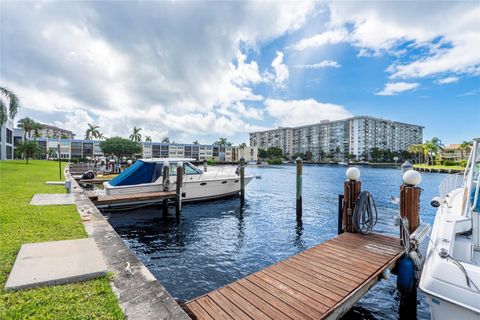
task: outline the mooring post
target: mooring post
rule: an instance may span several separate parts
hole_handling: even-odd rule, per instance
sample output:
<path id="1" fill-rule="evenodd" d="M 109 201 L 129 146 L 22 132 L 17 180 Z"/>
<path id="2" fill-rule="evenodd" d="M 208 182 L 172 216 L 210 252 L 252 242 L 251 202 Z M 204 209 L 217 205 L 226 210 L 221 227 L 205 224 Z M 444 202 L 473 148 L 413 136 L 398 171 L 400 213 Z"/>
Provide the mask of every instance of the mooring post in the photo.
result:
<path id="1" fill-rule="evenodd" d="M 178 161 L 177 166 L 177 170 L 176 189 L 176 214 L 179 215 L 181 211 L 182 205 L 182 196 L 183 176 L 183 163 Z"/>
<path id="2" fill-rule="evenodd" d="M 302 215 L 302 177 L 303 165 L 303 161 L 299 156 L 296 160 L 296 213 L 297 219 L 301 219 Z"/>
<path id="3" fill-rule="evenodd" d="M 163 190 L 165 191 L 169 191 L 169 163 L 168 161 L 164 161 L 162 171 L 162 182 Z M 168 212 L 168 199 L 164 199 L 162 202 L 162 209 L 164 214 L 167 214 Z"/>
<path id="4" fill-rule="evenodd" d="M 343 221 L 344 231 L 349 232 L 355 232 L 353 221 L 353 213 L 356 201 L 357 198 L 361 191 L 361 181 L 357 181 L 360 176 L 360 170 L 354 167 L 352 167 L 346 170 L 347 180 L 344 181 Z"/>
<path id="5" fill-rule="evenodd" d="M 343 233 L 343 213 L 344 199 L 344 195 L 340 194 L 338 196 L 338 215 L 337 230 L 337 234 L 339 235 Z"/>
<path id="6" fill-rule="evenodd" d="M 417 294 L 418 280 L 415 276 L 415 265 L 408 255 L 401 258 L 404 259 L 398 266 L 397 288 L 400 294 L 400 301 L 399 312 L 400 318 L 407 319 L 416 319 L 417 315 Z M 414 170 L 408 170 L 403 173 L 403 183 L 400 187 L 400 217 L 408 219 L 408 231 L 410 235 L 416 230 L 420 223 L 419 214 L 420 195 L 421 189 L 417 186 L 421 181 L 421 174 Z M 400 238 L 402 244 L 408 244 L 407 239 L 403 239 L 405 234 L 402 230 L 402 223 L 400 223 Z M 399 270 L 402 268 L 406 270 Z"/>
<path id="7" fill-rule="evenodd" d="M 245 200 L 245 161 L 244 157 L 241 157 L 240 160 L 240 171 L 240 196 L 241 204 L 243 207 Z"/>
<path id="8" fill-rule="evenodd" d="M 203 164 L 204 172 L 207 172 L 208 162 L 206 159 L 203 161 Z"/>

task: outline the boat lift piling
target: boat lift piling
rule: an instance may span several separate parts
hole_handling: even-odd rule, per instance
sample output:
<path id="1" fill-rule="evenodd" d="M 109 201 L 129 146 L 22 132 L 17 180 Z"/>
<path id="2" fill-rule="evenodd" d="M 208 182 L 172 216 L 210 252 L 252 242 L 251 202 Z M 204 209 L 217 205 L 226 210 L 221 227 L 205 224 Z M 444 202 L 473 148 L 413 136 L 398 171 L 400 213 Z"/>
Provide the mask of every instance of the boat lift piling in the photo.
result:
<path id="1" fill-rule="evenodd" d="M 241 157 L 240 160 L 240 166 L 239 170 L 240 176 L 240 194 L 241 206 L 243 206 L 245 202 L 245 161 L 244 157 Z"/>
<path id="2" fill-rule="evenodd" d="M 303 202 L 302 195 L 302 184 L 303 176 L 302 178 L 303 170 L 303 161 L 299 156 L 296 160 L 296 212 L 297 220 L 301 220 L 302 216 L 302 210 L 303 212 L 302 203 Z"/>
<path id="3" fill-rule="evenodd" d="M 419 173 L 413 170 L 406 170 L 403 174 L 403 183 L 400 187 L 400 197 L 399 210 L 401 218 L 406 218 L 408 222 L 408 231 L 410 235 L 417 229 L 420 223 L 419 214 L 421 188 L 416 186 L 421 182 L 421 177 Z M 399 292 L 400 299 L 399 304 L 399 312 L 400 318 L 409 319 L 416 319 L 417 315 L 417 295 L 418 283 L 417 279 L 414 279 L 412 288 L 409 291 L 402 287 L 402 281 L 397 281 L 397 288 Z M 402 223 L 400 223 L 400 239 L 402 245 L 407 246 L 408 244 L 408 239 L 405 239 L 405 231 L 404 233 Z M 402 270 L 397 270 L 397 273 L 402 272 Z M 398 264 L 397 265 L 397 269 L 399 269 Z"/>
<path id="4" fill-rule="evenodd" d="M 183 183 L 183 163 L 179 162 L 177 165 L 177 169 L 176 190 L 176 213 L 177 217 L 179 215 L 181 211 L 182 205 L 183 187 L 182 189 Z"/>
<path id="5" fill-rule="evenodd" d="M 163 189 L 164 191 L 168 191 L 169 187 L 169 165 L 168 161 L 166 161 L 163 163 L 162 174 L 162 181 Z M 168 199 L 164 199 L 162 202 L 162 210 L 164 215 L 166 215 L 168 212 Z"/>
<path id="6" fill-rule="evenodd" d="M 349 232 L 356 232 L 353 223 L 353 213 L 355 206 L 356 201 L 361 191 L 361 183 L 358 179 L 360 175 L 360 171 L 356 168 L 352 167 L 347 170 L 346 174 L 348 179 L 344 181 L 344 193 L 342 202 L 343 206 L 342 215 L 343 215 L 342 222 L 342 226 L 344 231 Z M 340 199 L 339 202 L 340 205 Z"/>

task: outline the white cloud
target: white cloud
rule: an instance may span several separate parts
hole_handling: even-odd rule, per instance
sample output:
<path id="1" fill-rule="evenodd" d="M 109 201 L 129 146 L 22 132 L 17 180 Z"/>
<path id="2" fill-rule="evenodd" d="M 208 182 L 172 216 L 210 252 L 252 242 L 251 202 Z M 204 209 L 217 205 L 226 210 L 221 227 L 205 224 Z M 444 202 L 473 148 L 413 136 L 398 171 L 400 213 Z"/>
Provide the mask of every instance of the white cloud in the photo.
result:
<path id="1" fill-rule="evenodd" d="M 311 37 L 305 38 L 301 40 L 292 46 L 290 47 L 296 50 L 301 51 L 310 48 L 315 48 L 323 46 L 329 44 L 337 44 L 343 42 L 349 41 L 349 36 L 347 31 L 342 28 L 338 28 L 340 29 L 329 30 Z"/>
<path id="2" fill-rule="evenodd" d="M 268 99 L 265 102 L 266 110 L 270 115 L 278 120 L 280 126 L 296 126 L 310 124 L 319 122 L 323 120 L 334 120 L 343 119 L 352 116 L 352 114 L 342 106 L 329 103 L 322 103 L 313 99 L 299 100 L 290 100 Z"/>
<path id="3" fill-rule="evenodd" d="M 458 82 L 459 78 L 454 76 L 450 76 L 450 77 L 443 78 L 441 79 L 435 80 L 435 83 L 440 84 L 446 84 Z"/>
<path id="4" fill-rule="evenodd" d="M 218 3 L 215 7 L 207 2 L 142 2 L 136 6 L 125 2 L 117 2 L 109 6 L 96 2 L 63 3 L 59 2 L 46 2 L 32 8 L 29 3 L 12 2 L 2 4 L 3 19 L 2 40 L 2 83 L 7 83 L 21 97 L 25 111 L 30 110 L 40 119 L 50 118 L 52 122 L 65 120 L 58 111 L 73 115 L 75 110 L 82 110 L 101 126 L 106 135 L 127 135 L 127 130 L 135 125 L 141 127 L 153 137 L 164 135 L 188 137 L 188 133 L 207 136 L 215 134 L 229 135 L 250 130 L 244 119 L 261 119 L 262 111 L 251 106 L 245 107 L 250 101 L 259 101 L 264 98 L 253 89 L 254 85 L 268 81 L 254 59 L 248 58 L 247 53 L 254 52 L 263 44 L 302 27 L 315 8 L 314 2 L 290 2 L 272 3 L 246 2 Z M 281 60 L 274 67 L 279 85 L 288 79 L 288 71 Z M 86 130 L 80 125 L 77 129 L 81 135 Z M 197 125 L 203 121 L 209 125 Z"/>
<path id="5" fill-rule="evenodd" d="M 313 69 L 332 68 L 340 68 L 341 66 L 338 62 L 331 60 L 324 60 L 320 62 L 315 64 L 295 65 L 291 66 L 297 68 L 309 69 Z"/>
<path id="6" fill-rule="evenodd" d="M 420 85 L 417 83 L 396 82 L 394 83 L 387 83 L 384 88 L 384 89 L 374 94 L 377 94 L 375 95 L 388 96 L 395 95 L 402 92 L 411 90 L 416 88 Z"/>
<path id="7" fill-rule="evenodd" d="M 358 49 L 359 55 L 379 55 L 387 53 L 395 56 L 400 59 L 387 68 L 391 79 L 404 79 L 429 77 L 448 72 L 452 72 L 458 75 L 465 74 L 480 75 L 480 51 L 478 47 L 480 36 L 480 29 L 478 23 L 480 19 L 480 6 L 474 2 L 445 2 L 433 4 L 429 2 L 352 2 L 338 1 L 329 4 L 330 18 L 327 31 L 301 40 L 292 47 L 297 50 L 304 50 L 330 44 L 348 42 Z M 413 53 L 412 58 L 407 57 L 408 53 Z"/>
<path id="8" fill-rule="evenodd" d="M 281 51 L 276 51 L 276 56 L 272 62 L 271 65 L 273 68 L 275 73 L 275 77 L 274 81 L 276 86 L 279 87 L 283 87 L 285 86 L 285 82 L 288 80 L 289 76 L 289 71 L 286 65 L 283 63 L 283 59 L 284 55 Z"/>

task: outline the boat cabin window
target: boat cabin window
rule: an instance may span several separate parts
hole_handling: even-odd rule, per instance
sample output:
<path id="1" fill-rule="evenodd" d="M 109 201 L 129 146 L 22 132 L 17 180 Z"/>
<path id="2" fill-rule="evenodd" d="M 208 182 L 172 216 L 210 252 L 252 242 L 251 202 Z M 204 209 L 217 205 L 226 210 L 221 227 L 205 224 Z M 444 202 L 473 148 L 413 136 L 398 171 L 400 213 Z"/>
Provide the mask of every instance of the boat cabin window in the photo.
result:
<path id="1" fill-rule="evenodd" d="M 188 163 L 183 163 L 184 174 L 186 175 L 190 175 L 201 174 L 204 172 L 191 164 L 187 162 Z M 170 177 L 171 176 L 176 176 L 177 167 L 177 163 L 170 163 L 169 168 Z"/>

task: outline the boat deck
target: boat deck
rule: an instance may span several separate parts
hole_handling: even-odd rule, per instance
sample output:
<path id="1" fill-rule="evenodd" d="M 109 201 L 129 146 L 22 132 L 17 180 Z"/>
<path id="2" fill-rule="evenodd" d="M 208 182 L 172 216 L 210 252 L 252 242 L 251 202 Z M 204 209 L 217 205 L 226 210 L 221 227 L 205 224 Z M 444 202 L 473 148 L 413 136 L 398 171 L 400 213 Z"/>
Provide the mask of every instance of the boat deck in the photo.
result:
<path id="1" fill-rule="evenodd" d="M 384 269 L 393 267 L 395 263 L 403 254 L 404 249 L 400 244 L 399 239 L 377 234 L 364 235 L 352 233 L 344 233 L 336 237 L 303 252 L 209 293 L 187 302 L 186 306 L 194 318 L 210 320 L 217 319 L 337 319 L 343 315 L 379 280 Z"/>

